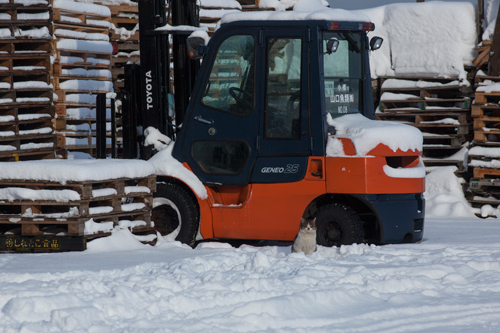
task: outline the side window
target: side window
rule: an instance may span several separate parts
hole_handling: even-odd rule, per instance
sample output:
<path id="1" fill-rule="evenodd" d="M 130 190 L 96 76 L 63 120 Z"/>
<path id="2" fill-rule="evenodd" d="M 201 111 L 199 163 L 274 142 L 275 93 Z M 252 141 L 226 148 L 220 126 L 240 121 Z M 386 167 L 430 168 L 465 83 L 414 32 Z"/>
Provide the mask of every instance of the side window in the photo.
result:
<path id="1" fill-rule="evenodd" d="M 250 114 L 254 107 L 255 55 L 255 44 L 254 37 L 250 35 L 235 35 L 229 37 L 220 44 L 211 71 L 210 76 L 205 85 L 202 99 L 202 103 L 206 106 L 214 108 L 218 110 L 241 116 L 245 116 Z"/>
<path id="2" fill-rule="evenodd" d="M 324 71 L 325 102 L 326 110 L 334 117 L 344 114 L 353 113 L 359 113 L 361 109 L 360 101 L 361 99 L 361 70 L 362 66 L 360 49 L 361 45 L 360 34 L 336 33 L 325 33 L 323 43 L 324 57 L 323 55 Z M 338 46 L 335 52 L 327 52 L 327 44 L 330 39 L 336 39 L 338 42 Z"/>
<path id="3" fill-rule="evenodd" d="M 227 140 L 225 141 L 197 141 L 192 144 L 192 154 L 193 158 L 204 173 L 208 174 L 229 175 L 236 175 L 242 172 L 246 164 L 250 154 L 250 148 L 246 142 L 238 140 L 231 141 Z"/>
<path id="4" fill-rule="evenodd" d="M 266 89 L 265 116 L 265 138 L 288 139 L 300 139 L 300 99 L 302 48 L 302 40 L 299 38 L 291 38 L 271 37 L 267 39 L 267 58 Z"/>

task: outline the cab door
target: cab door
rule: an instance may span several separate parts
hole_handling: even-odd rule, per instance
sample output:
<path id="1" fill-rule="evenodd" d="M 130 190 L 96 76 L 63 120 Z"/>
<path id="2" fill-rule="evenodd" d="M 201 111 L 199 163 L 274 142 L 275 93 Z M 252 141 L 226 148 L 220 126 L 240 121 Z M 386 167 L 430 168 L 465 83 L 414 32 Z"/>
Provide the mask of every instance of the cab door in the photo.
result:
<path id="1" fill-rule="evenodd" d="M 244 33 L 228 32 L 213 41 L 213 47 L 216 51 L 205 57 L 204 62 L 212 64 L 202 72 L 201 91 L 190 104 L 192 108 L 189 118 L 183 125 L 183 145 L 182 149 L 184 157 L 193 171 L 205 185 L 243 186 L 248 184 L 251 171 L 257 156 L 256 145 L 256 139 L 259 127 L 259 115 L 257 111 L 256 92 L 256 73 L 259 65 L 257 59 L 258 34 L 256 29 L 245 29 Z"/>
<path id="2" fill-rule="evenodd" d="M 264 64 L 261 90 L 259 95 L 262 107 L 258 140 L 258 156 L 251 179 L 251 183 L 278 183 L 299 181 L 304 178 L 307 167 L 308 157 L 311 153 L 311 142 L 309 128 L 309 84 L 308 80 L 309 44 L 309 29 L 292 29 L 276 29 L 263 31 L 261 42 L 265 50 L 261 55 L 261 63 Z"/>

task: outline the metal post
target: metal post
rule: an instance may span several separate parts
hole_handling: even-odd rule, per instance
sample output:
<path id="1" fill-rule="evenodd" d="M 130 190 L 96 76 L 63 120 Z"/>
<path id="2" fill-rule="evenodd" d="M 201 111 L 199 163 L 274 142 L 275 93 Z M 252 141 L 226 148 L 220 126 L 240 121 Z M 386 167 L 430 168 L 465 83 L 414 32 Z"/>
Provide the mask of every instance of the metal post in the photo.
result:
<path id="1" fill-rule="evenodd" d="M 199 61 L 192 61 L 189 57 L 187 49 L 186 42 L 188 36 L 184 34 L 175 34 L 173 37 L 173 51 L 174 73 L 175 108 L 176 120 L 177 125 L 182 124 L 186 112 L 196 76 L 199 69 Z M 182 25 L 199 26 L 199 16 L 198 9 L 196 5 L 196 0 L 171 0 L 172 26 Z"/>
<path id="2" fill-rule="evenodd" d="M 96 111 L 96 151 L 97 149 L 96 156 L 99 159 L 106 159 L 106 93 L 101 93 L 97 95 L 96 104 L 97 104 Z"/>
<path id="3" fill-rule="evenodd" d="M 137 158 L 137 119 L 139 110 L 138 103 L 140 100 L 140 85 L 138 81 L 139 66 L 135 64 L 127 64 L 125 67 L 125 77 L 124 98 L 122 101 L 122 125 L 123 147 L 123 158 L 128 159 L 133 159 Z"/>
<path id="4" fill-rule="evenodd" d="M 112 99 L 111 102 L 111 155 L 112 159 L 117 157 L 116 144 L 116 118 L 115 103 L 115 99 Z"/>

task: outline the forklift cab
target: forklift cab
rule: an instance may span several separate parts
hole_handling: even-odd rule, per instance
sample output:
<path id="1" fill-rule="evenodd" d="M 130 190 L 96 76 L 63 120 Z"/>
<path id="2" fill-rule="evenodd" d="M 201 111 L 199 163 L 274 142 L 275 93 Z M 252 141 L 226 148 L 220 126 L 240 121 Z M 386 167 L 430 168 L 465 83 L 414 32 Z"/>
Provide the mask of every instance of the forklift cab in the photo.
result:
<path id="1" fill-rule="evenodd" d="M 307 176 L 309 157 L 314 156 L 325 156 L 327 130 L 326 113 L 330 113 L 333 118 L 350 113 L 361 113 L 373 119 L 373 104 L 369 76 L 367 31 L 373 30 L 373 23 L 311 21 L 240 21 L 223 25 L 209 43 L 210 52 L 203 58 L 204 65 L 194 90 L 180 136 L 180 144 L 175 146 L 173 153 L 174 157 L 188 164 L 191 169 L 206 186 L 244 186 L 254 183 L 280 183 L 300 181 Z M 312 170 L 314 177 L 322 179 L 317 170 Z"/>

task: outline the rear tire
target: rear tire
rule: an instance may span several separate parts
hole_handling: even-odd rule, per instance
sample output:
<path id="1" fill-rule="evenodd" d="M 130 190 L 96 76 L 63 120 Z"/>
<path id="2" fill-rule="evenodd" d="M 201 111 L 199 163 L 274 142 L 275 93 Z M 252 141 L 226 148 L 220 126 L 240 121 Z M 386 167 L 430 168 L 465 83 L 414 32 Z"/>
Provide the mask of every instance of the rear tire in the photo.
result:
<path id="1" fill-rule="evenodd" d="M 355 243 L 362 243 L 364 239 L 364 232 L 362 222 L 356 212 L 349 207 L 343 204 L 336 203 L 326 205 L 320 208 L 316 214 L 317 236 L 317 244 L 328 247 L 344 245 L 349 245 Z"/>
<path id="2" fill-rule="evenodd" d="M 194 247 L 199 225 L 199 212 L 194 198 L 182 187 L 176 184 L 168 183 L 157 183 L 157 189 L 153 199 L 153 206 L 152 219 L 155 224 L 155 229 L 163 235 L 170 235 L 171 238 Z"/>

